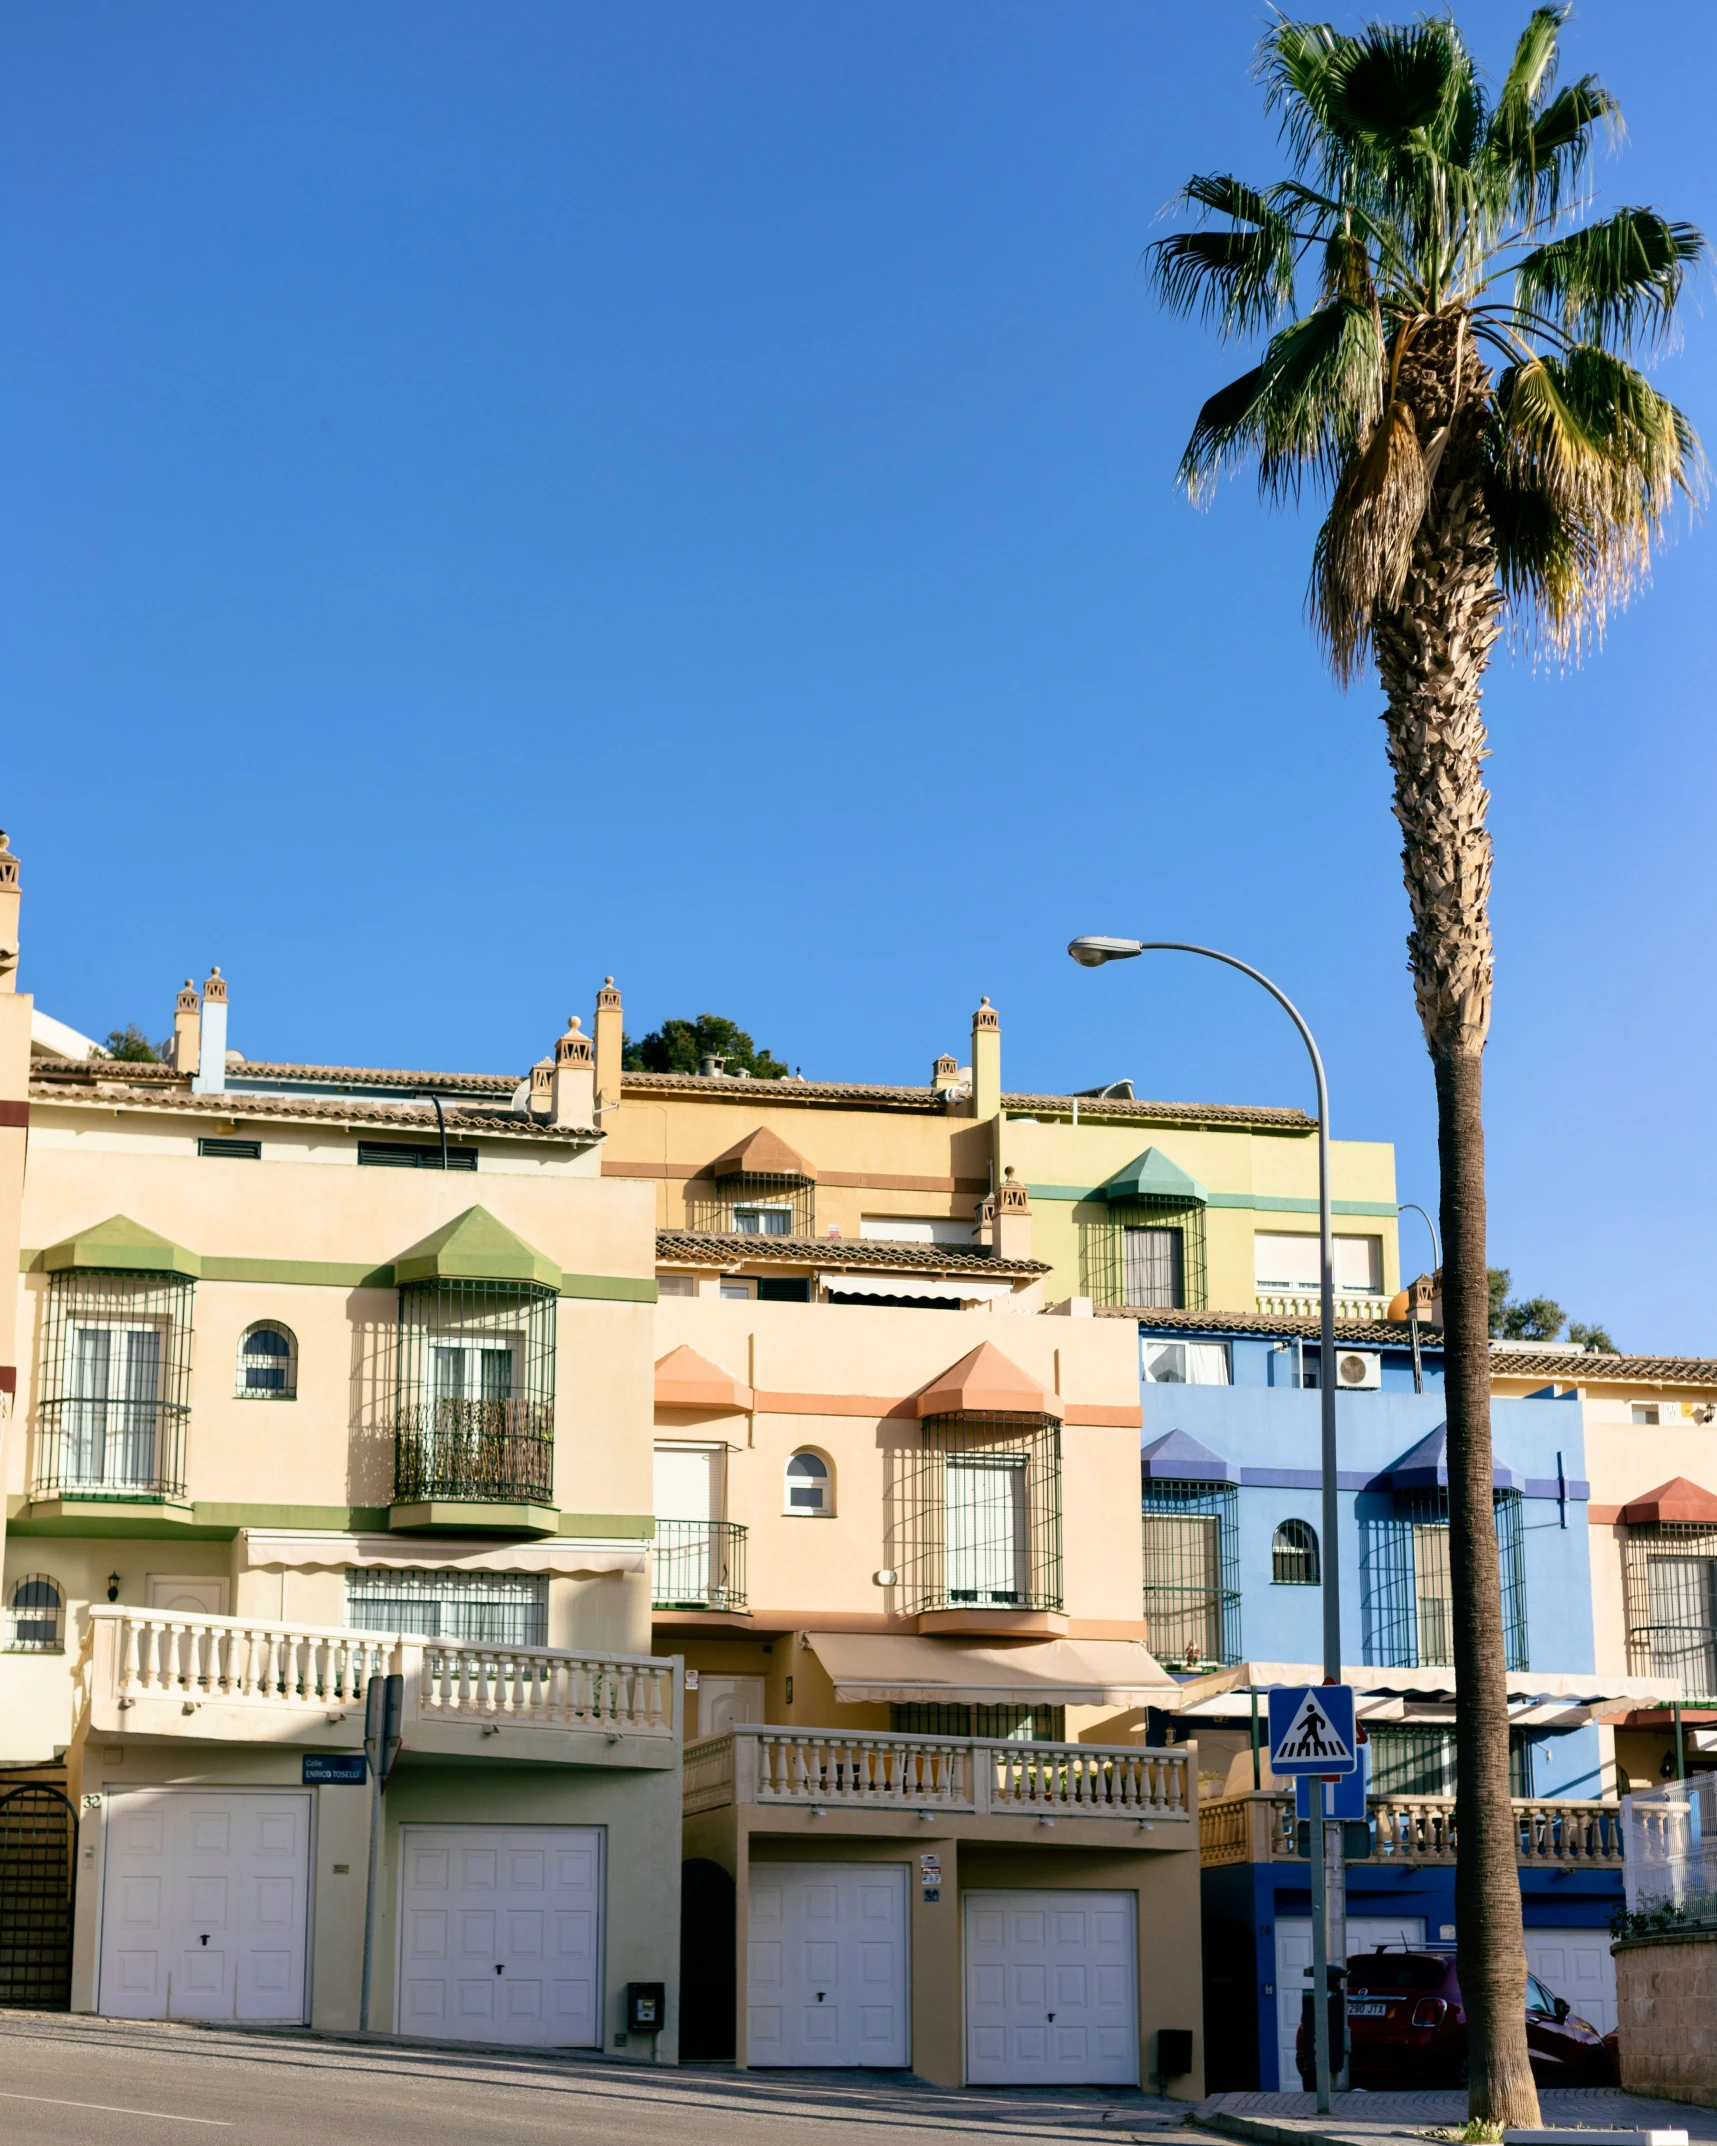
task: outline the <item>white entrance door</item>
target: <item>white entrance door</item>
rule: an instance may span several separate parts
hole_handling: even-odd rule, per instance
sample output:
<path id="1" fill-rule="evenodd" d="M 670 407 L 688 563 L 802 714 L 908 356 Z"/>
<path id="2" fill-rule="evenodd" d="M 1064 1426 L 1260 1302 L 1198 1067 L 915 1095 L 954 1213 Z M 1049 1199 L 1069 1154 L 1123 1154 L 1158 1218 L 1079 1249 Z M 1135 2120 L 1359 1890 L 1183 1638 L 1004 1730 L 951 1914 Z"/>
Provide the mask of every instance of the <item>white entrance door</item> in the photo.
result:
<path id="1" fill-rule="evenodd" d="M 831 1865 L 752 1865 L 748 1906 L 748 2059 L 749 2065 L 904 2068 L 909 2060 L 907 2000 L 907 1865 L 854 1863 Z"/>
<path id="2" fill-rule="evenodd" d="M 1279 1917 L 1275 1924 L 1275 1995 L 1277 2031 L 1278 2091 L 1299 2091 L 1300 2081 L 1296 2063 L 1296 2039 L 1302 2011 L 1302 1998 L 1312 1987 L 1308 1972 L 1312 1965 L 1312 1924 L 1308 1917 Z M 1382 1944 L 1421 1946 L 1427 1941 L 1424 1917 L 1386 1918 L 1349 1917 L 1346 1926 L 1349 1959 Z"/>
<path id="3" fill-rule="evenodd" d="M 1528 1967 L 1555 1996 L 1565 1997 L 1574 2013 L 1605 2035 L 1618 2025 L 1614 1960 L 1610 1952 L 1611 1935 L 1607 1929 L 1527 1930 L 1525 1934 Z"/>
<path id="4" fill-rule="evenodd" d="M 600 1828 L 416 1825 L 403 1827 L 398 2032 L 426 2037 L 549 2046 L 599 2047 L 599 1945 L 602 1871 Z"/>
<path id="5" fill-rule="evenodd" d="M 736 1723 L 763 1723 L 765 1716 L 766 1679 L 759 1675 L 715 1676 L 706 1673 L 700 1679 L 698 1694 L 698 1731 L 700 1738 L 725 1734 Z"/>
<path id="6" fill-rule="evenodd" d="M 1009 1891 L 965 1894 L 966 2074 L 969 2084 L 1135 2084 L 1139 2082 L 1136 1954 L 1137 1896 L 1128 1892 Z"/>
<path id="7" fill-rule="evenodd" d="M 140 2018 L 209 2018 L 301 2022 L 305 2019 L 306 1951 L 311 1796 L 303 1792 L 162 1790 L 108 1792 L 98 2011 L 108 2016 Z"/>
<path id="8" fill-rule="evenodd" d="M 150 1574 L 147 1579 L 147 1606 L 176 1613 L 223 1616 L 227 1613 L 228 1585 L 226 1577 L 203 1575 L 176 1577 Z"/>

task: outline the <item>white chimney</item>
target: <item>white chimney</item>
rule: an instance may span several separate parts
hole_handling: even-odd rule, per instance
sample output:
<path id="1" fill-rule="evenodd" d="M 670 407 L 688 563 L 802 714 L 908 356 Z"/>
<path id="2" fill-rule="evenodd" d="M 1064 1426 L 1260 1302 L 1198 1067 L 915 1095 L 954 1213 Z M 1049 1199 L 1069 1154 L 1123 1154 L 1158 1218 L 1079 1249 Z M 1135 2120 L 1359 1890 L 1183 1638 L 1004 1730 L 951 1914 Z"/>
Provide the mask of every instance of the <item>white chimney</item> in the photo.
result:
<path id="1" fill-rule="evenodd" d="M 192 1083 L 193 1093 L 223 1094 L 226 1086 L 228 994 L 227 985 L 217 965 L 203 987 L 202 997 L 197 1070 Z"/>
<path id="2" fill-rule="evenodd" d="M 569 1016 L 569 1028 L 556 1042 L 553 1087 L 552 1122 L 557 1126 L 588 1128 L 595 1124 L 595 1078 L 594 1055 L 590 1038 L 583 1034 L 579 1017 Z"/>

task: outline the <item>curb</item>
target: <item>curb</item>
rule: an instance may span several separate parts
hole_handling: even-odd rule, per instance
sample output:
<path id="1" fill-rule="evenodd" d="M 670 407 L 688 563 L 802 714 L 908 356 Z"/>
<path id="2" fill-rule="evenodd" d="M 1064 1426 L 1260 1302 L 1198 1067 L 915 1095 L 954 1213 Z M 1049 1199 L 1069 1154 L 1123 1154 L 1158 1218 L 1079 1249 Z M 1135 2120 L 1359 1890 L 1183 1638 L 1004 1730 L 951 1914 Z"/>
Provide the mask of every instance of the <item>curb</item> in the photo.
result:
<path id="1" fill-rule="evenodd" d="M 1297 2126 L 1288 2126 L 1223 2110 L 1209 2111 L 1195 2108 L 1188 2120 L 1201 2128 L 1218 2131 L 1237 2138 L 1257 2142 L 1259 2146 L 1347 2146 L 1346 2140 L 1339 2134 L 1322 2134 Z"/>

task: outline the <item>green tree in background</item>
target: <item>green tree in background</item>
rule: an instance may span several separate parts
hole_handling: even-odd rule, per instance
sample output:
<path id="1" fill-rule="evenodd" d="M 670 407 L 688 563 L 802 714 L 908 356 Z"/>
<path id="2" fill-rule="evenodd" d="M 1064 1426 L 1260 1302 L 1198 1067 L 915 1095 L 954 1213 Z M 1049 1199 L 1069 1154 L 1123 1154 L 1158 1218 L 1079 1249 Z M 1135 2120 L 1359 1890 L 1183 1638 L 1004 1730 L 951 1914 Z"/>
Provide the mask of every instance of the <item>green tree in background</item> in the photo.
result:
<path id="1" fill-rule="evenodd" d="M 1516 1300 L 1510 1299 L 1511 1270 L 1490 1267 L 1487 1271 L 1490 1335 L 1495 1338 L 1554 1341 L 1561 1332 L 1566 1315 L 1554 1300 L 1542 1296 Z M 1606 1355 L 1619 1353 L 1606 1328 L 1599 1324 L 1574 1321 L 1568 1326 L 1568 1340 Z"/>
<path id="2" fill-rule="evenodd" d="M 135 1024 L 130 1024 L 110 1031 L 101 1048 L 110 1059 L 142 1063 L 159 1063 L 164 1061 L 166 1046 L 153 1045 Z"/>
<path id="3" fill-rule="evenodd" d="M 630 1037 L 623 1038 L 623 1067 L 635 1071 L 696 1073 L 703 1058 L 711 1054 L 723 1058 L 725 1072 L 743 1071 L 758 1079 L 777 1079 L 787 1076 L 789 1067 L 755 1044 L 751 1036 L 725 1017 L 703 1012 L 695 1020 L 669 1019 L 635 1043 Z"/>
<path id="4" fill-rule="evenodd" d="M 1596 1353 L 1614 1355 L 1620 1353 L 1606 1328 L 1600 1324 L 1576 1321 L 1570 1323 L 1568 1334 L 1570 1340 Z"/>
<path id="5" fill-rule="evenodd" d="M 1202 222 L 1152 248 L 1152 273 L 1164 303 L 1264 350 L 1200 410 L 1179 471 L 1189 495 L 1203 501 L 1224 472 L 1253 463 L 1265 498 L 1292 502 L 1309 486 L 1328 501 L 1313 551 L 1308 608 L 1333 672 L 1349 684 L 1376 662 L 1411 919 L 1409 957 L 1438 1105 L 1457 1759 L 1459 1977 L 1469 2019 L 1469 2115 L 1514 2127 L 1540 2124 L 1525 2028 L 1526 1967 L 1509 1771 L 1507 1690 L 1492 1486 L 1482 1072 L 1493 988 L 1482 679 L 1504 623 L 1576 657 L 1641 583 L 1674 503 L 1702 484 L 1702 456 L 1689 423 L 1633 362 L 1670 333 L 1686 274 L 1707 252 L 1698 231 L 1637 206 L 1592 221 L 1582 177 L 1596 129 L 1619 124 L 1615 103 L 1593 75 L 1555 87 L 1562 8 L 1534 9 L 1493 100 L 1449 17 L 1337 28 L 1276 18 L 1259 46 L 1258 79 L 1281 128 L 1289 171 L 1261 188 L 1222 171 L 1191 178 L 1182 198 Z M 1237 625 L 1251 599 L 1230 553 L 1224 592 Z"/>

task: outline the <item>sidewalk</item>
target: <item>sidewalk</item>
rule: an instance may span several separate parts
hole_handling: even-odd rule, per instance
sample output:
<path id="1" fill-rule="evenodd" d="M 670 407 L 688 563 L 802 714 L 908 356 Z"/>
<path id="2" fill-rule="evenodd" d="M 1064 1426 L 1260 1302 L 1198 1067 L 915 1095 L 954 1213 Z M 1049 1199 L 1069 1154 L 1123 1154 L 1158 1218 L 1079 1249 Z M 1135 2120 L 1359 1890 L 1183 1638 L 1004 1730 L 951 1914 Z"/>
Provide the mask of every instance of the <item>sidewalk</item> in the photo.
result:
<path id="1" fill-rule="evenodd" d="M 1381 2142 L 1421 2138 L 1429 2128 L 1458 2128 L 1468 2120 L 1465 2091 L 1355 2093 L 1336 2096 L 1330 2116 L 1318 2117 L 1313 2093 L 1224 2093 L 1209 2097 L 1191 2114 L 1200 2127 L 1270 2146 L 1381 2146 Z M 1544 2126 L 1554 2129 L 1681 2129 L 1692 2142 L 1717 2142 L 1717 2110 L 1623 2093 L 1614 2089 L 1543 2089 L 1539 2097 Z"/>

